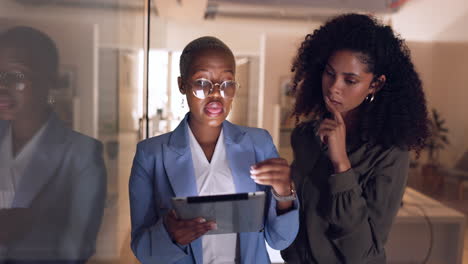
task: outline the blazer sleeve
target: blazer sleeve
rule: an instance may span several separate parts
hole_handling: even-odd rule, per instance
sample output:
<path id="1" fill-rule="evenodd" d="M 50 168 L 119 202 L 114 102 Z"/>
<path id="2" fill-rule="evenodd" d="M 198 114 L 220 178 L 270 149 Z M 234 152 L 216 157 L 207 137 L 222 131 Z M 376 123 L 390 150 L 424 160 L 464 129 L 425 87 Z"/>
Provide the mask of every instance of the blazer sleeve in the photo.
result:
<path id="1" fill-rule="evenodd" d="M 58 259 L 63 259 L 63 262 L 59 261 L 55 263 L 79 263 L 84 262 L 95 252 L 96 240 L 102 220 L 106 195 L 106 170 L 102 154 L 102 144 L 94 140 L 79 140 L 74 146 L 76 170 L 72 172 L 70 179 L 73 179 L 72 198 L 69 210 L 68 221 L 60 243 L 61 251 L 62 256 L 57 256 Z M 64 260 L 77 260 L 76 262 Z"/>
<path id="2" fill-rule="evenodd" d="M 286 213 L 277 216 L 276 201 L 271 194 L 271 187 L 266 187 L 267 200 L 269 203 L 269 207 L 267 212 L 266 221 L 264 232 L 265 238 L 270 247 L 277 250 L 282 250 L 289 246 L 294 240 L 297 234 L 299 226 L 299 211 L 298 213 L 299 203 L 297 198 L 293 203 L 293 208 Z M 270 135 L 266 130 L 264 130 L 266 142 L 264 147 L 267 149 L 265 152 L 264 160 L 279 157 L 278 153 Z"/>
<path id="3" fill-rule="evenodd" d="M 358 182 L 358 176 L 352 168 L 344 173 L 330 175 L 329 181 L 331 194 L 328 216 L 332 228 L 331 237 L 332 241 L 347 263 L 361 263 L 383 253 L 383 248 L 388 236 L 391 226 L 400 206 L 406 183 L 409 164 L 409 152 L 395 147 L 385 154 L 374 167 L 370 169 L 371 176 L 365 185 L 361 186 Z"/>
<path id="4" fill-rule="evenodd" d="M 181 246 L 172 241 L 167 231 L 163 222 L 164 212 L 156 210 L 157 206 L 156 196 L 154 194 L 154 182 L 153 177 L 156 177 L 152 168 L 154 162 L 148 161 L 140 142 L 137 148 L 136 154 L 134 159 L 129 182 L 129 194 L 131 214 L 131 248 L 135 255 L 143 264 L 150 263 L 174 263 L 186 257 L 191 257 L 191 255 L 185 252 L 190 252 L 188 246 Z"/>

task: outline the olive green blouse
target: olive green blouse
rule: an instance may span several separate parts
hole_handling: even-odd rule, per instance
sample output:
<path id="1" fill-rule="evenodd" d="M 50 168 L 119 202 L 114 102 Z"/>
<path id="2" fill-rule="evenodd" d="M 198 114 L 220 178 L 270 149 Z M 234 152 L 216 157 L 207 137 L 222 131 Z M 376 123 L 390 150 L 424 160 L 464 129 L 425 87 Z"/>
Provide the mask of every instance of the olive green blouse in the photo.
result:
<path id="1" fill-rule="evenodd" d="M 346 172 L 335 174 L 328 155 L 327 147 L 322 145 L 319 138 L 315 134 L 315 124 L 311 122 L 297 127 L 293 132 L 291 139 L 294 156 L 294 161 L 291 168 L 292 177 L 296 185 L 298 197 L 301 204 L 300 211 L 300 228 L 296 239 L 291 246 L 280 253 L 288 263 L 318 263 L 322 264 L 347 263 L 385 263 L 385 253 L 384 246 L 394 219 L 400 207 L 406 183 L 409 164 L 409 151 L 396 147 L 385 147 L 374 145 L 361 141 L 353 146 L 347 146 L 347 151 L 352 168 Z"/>

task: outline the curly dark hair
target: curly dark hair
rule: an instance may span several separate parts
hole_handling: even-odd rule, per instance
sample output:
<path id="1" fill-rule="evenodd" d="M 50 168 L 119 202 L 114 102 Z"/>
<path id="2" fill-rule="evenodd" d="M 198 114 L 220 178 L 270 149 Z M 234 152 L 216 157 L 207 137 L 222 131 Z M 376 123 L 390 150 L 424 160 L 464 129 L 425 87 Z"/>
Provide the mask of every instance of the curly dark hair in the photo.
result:
<path id="1" fill-rule="evenodd" d="M 395 35 L 391 27 L 382 24 L 373 17 L 359 14 L 343 14 L 332 19 L 311 34 L 307 35 L 299 48 L 298 53 L 293 63 L 292 70 L 295 74 L 293 81 L 293 90 L 296 95 L 296 102 L 292 115 L 296 117 L 297 124 L 302 118 L 317 120 L 322 119 L 327 112 L 322 93 L 322 74 L 330 56 L 335 52 L 341 50 L 348 50 L 360 53 L 359 59 L 367 66 L 367 70 L 376 77 L 386 75 L 386 82 L 375 95 L 375 100 L 371 102 L 365 101 L 359 106 L 362 114 L 360 118 L 359 131 L 365 135 L 372 142 L 386 146 L 398 146 L 419 152 L 423 147 L 425 140 L 429 136 L 428 121 L 426 103 L 421 81 L 410 58 L 410 52 L 403 39 Z"/>

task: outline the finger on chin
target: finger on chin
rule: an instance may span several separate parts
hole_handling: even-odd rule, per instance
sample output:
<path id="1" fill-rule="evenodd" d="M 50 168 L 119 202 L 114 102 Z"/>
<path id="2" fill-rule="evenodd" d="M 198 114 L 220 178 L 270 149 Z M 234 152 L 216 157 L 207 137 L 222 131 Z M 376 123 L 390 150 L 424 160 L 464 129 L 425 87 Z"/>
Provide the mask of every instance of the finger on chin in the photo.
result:
<path id="1" fill-rule="evenodd" d="M 343 120 L 341 114 L 331 102 L 329 98 L 327 97 L 325 97 L 325 101 L 327 109 L 330 111 L 334 118 L 334 120 L 340 124 Z"/>

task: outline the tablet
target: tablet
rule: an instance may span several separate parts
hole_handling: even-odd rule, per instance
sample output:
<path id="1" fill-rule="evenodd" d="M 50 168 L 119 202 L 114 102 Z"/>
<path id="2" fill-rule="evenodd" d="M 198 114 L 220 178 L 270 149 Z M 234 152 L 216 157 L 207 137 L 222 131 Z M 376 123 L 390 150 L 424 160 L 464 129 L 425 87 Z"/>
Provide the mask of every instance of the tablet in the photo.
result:
<path id="1" fill-rule="evenodd" d="M 208 221 L 216 221 L 218 228 L 215 230 L 211 230 L 205 235 L 214 234 L 236 233 L 243 232 L 259 232 L 263 227 L 265 200 L 265 192 L 251 192 L 249 193 L 242 193 L 222 195 L 184 197 L 178 197 L 172 198 L 172 204 L 178 216 L 182 219 L 191 219 L 199 217 L 203 217 Z"/>

